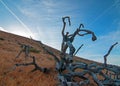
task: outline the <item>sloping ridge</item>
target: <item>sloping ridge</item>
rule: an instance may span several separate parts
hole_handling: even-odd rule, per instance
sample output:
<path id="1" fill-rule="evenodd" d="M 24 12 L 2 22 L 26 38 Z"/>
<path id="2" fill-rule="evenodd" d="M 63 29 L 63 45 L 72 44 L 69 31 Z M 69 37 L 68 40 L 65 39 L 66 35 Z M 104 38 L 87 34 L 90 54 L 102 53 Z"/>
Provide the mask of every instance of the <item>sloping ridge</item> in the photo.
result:
<path id="1" fill-rule="evenodd" d="M 55 70 L 55 62 L 52 56 L 51 56 L 46 52 L 43 49 L 39 43 L 35 40 L 27 38 L 13 34 L 6 32 L 0 31 L 0 86 L 56 86 L 57 82 L 57 72 Z M 34 66 L 22 66 L 14 68 L 15 64 L 18 63 L 28 63 L 32 61 L 32 59 L 30 58 L 25 59 L 25 56 L 24 51 L 17 59 L 16 57 L 21 50 L 20 43 L 23 44 L 29 45 L 33 47 L 34 49 L 40 51 L 38 52 L 30 52 L 30 55 L 36 57 L 37 64 L 41 67 L 45 67 L 49 69 L 51 71 L 47 74 L 45 74 L 39 71 L 37 71 L 31 72 L 32 69 L 34 69 Z M 48 46 L 49 45 L 44 45 L 45 47 L 51 51 L 56 55 L 59 57 L 60 51 Z M 75 57 L 75 61 L 88 63 L 89 64 L 94 62 L 92 61 L 78 57 Z"/>

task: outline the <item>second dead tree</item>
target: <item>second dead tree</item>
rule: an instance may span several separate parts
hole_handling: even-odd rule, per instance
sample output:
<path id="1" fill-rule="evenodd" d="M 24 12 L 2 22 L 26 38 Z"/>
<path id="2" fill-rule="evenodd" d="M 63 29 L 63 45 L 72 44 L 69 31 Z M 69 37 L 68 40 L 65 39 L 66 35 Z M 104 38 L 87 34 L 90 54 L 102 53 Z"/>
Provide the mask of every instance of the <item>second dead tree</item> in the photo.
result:
<path id="1" fill-rule="evenodd" d="M 28 45 L 19 43 L 20 44 L 22 48 L 18 55 L 15 57 L 18 58 L 23 51 L 25 54 L 25 61 L 27 57 L 28 57 L 32 58 L 32 62 L 28 63 L 25 63 L 15 64 L 16 67 L 21 66 L 25 66 L 34 65 L 35 68 L 30 72 L 33 72 L 37 70 L 39 70 L 44 73 L 50 72 L 49 71 L 49 69 L 40 67 L 37 63 L 36 60 L 35 56 L 28 55 L 30 54 L 30 49 L 34 47 Z"/>
<path id="2" fill-rule="evenodd" d="M 20 44 L 22 49 L 21 50 L 16 57 L 17 58 L 23 53 L 21 52 L 25 53 L 25 59 L 31 55 L 29 55 L 30 53 L 30 49 L 33 47 L 28 45 L 22 44 Z"/>
<path id="3" fill-rule="evenodd" d="M 36 60 L 34 56 L 31 56 L 31 57 L 33 60 L 33 62 L 27 63 L 15 64 L 17 66 L 23 66 L 34 65 L 35 68 L 30 72 L 33 72 L 37 70 L 42 71 L 40 72 L 47 73 L 49 70 L 47 68 L 43 68 L 39 66 L 38 65 L 36 62 Z"/>

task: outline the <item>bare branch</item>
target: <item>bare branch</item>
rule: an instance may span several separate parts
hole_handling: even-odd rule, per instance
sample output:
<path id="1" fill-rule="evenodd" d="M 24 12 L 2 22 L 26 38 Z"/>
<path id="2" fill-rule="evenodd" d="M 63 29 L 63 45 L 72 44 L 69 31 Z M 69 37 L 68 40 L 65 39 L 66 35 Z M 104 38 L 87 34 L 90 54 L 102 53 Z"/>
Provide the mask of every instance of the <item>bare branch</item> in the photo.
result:
<path id="1" fill-rule="evenodd" d="M 118 44 L 118 42 L 117 42 L 111 46 L 108 51 L 107 54 L 104 55 L 104 65 L 107 66 L 107 57 L 110 53 L 112 50 L 114 46 Z"/>
<path id="2" fill-rule="evenodd" d="M 33 62 L 28 63 L 16 64 L 14 65 L 19 66 L 23 66 L 34 65 L 35 68 L 30 72 L 33 72 L 37 70 L 39 70 L 44 73 L 48 72 L 48 69 L 47 68 L 43 68 L 37 65 L 36 61 L 34 56 L 30 57 L 33 59 Z"/>
<path id="3" fill-rule="evenodd" d="M 74 54 L 73 56 L 75 56 L 80 49 L 82 48 L 83 44 L 77 49 L 77 50 Z"/>
<path id="4" fill-rule="evenodd" d="M 95 32 L 93 32 L 89 30 L 84 29 L 80 29 L 80 31 L 83 31 L 87 33 L 82 34 L 83 36 L 89 34 L 93 35 L 92 36 L 92 41 L 98 40 L 97 39 L 97 38 L 94 33 Z"/>

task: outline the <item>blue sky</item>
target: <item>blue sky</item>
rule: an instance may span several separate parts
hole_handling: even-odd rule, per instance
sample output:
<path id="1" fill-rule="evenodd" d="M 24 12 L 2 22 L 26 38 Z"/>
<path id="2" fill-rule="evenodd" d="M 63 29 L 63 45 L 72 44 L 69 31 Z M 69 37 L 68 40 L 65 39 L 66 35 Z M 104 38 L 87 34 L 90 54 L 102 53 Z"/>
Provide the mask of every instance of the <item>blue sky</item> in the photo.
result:
<path id="1" fill-rule="evenodd" d="M 60 50 L 61 42 L 62 38 L 61 33 L 63 23 L 62 22 L 61 18 L 64 16 L 70 16 L 72 25 L 67 27 L 66 31 L 68 31 L 71 33 L 73 33 L 79 25 L 81 23 L 85 24 L 85 29 L 88 29 L 94 31 L 97 37 L 97 41 L 93 42 L 91 40 L 91 35 L 89 35 L 82 37 L 77 36 L 73 44 L 74 45 L 76 49 L 82 44 L 85 44 L 77 54 L 77 56 L 83 57 L 87 59 L 94 60 L 99 62 L 103 62 L 103 57 L 107 52 L 111 45 L 115 43 L 115 42 L 119 42 L 119 44 L 115 46 L 111 53 L 108 57 L 108 63 L 119 65 L 120 65 L 120 9 L 120 0 L 0 0 L 0 29 L 9 32 L 13 33 L 27 37 L 31 37 L 38 40 L 42 41 L 42 42 L 55 48 Z"/>

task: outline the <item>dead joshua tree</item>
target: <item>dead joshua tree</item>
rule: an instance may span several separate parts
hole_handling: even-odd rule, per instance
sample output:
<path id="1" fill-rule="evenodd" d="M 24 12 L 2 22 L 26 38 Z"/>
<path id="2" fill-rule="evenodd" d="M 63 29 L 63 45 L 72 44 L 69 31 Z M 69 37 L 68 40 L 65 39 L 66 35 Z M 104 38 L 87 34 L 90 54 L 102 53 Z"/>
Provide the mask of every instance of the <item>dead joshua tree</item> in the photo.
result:
<path id="1" fill-rule="evenodd" d="M 70 18 L 68 17 L 64 17 L 62 18 L 63 20 L 64 25 L 63 28 L 62 33 L 63 37 L 63 41 L 61 47 L 62 54 L 59 56 L 62 58 L 58 59 L 58 58 L 53 52 L 49 50 L 44 46 L 43 45 L 41 42 L 39 42 L 41 46 L 42 44 L 43 49 L 48 53 L 53 56 L 56 62 L 56 70 L 58 71 L 59 75 L 64 77 L 62 74 L 64 70 L 69 70 L 69 74 L 68 75 L 72 76 L 70 77 L 76 76 L 78 76 L 82 78 L 83 76 L 85 80 L 86 79 L 88 78 L 86 78 L 82 75 L 79 73 L 76 75 L 76 72 L 75 75 L 73 73 L 75 68 L 76 70 L 76 65 L 74 65 L 66 59 L 65 60 L 66 57 L 65 52 L 68 46 L 70 49 L 70 51 L 69 56 L 73 57 L 73 53 L 74 55 L 79 51 L 79 50 L 83 45 L 83 44 L 80 46 L 76 52 L 75 51 L 73 45 L 72 44 L 73 40 L 74 42 L 74 37 L 77 35 L 84 36 L 82 35 L 93 34 L 92 36 L 93 36 L 92 40 L 95 41 L 96 39 L 96 37 L 92 31 L 86 30 L 81 30 L 87 33 L 81 34 L 79 34 L 81 26 L 82 27 L 84 27 L 83 23 L 82 25 L 81 23 L 79 27 L 72 35 L 68 35 L 68 34 L 67 32 L 65 36 L 64 33 L 65 27 L 66 25 L 65 18 L 68 18 L 69 24 L 70 26 L 71 22 L 70 24 Z M 74 54 L 74 53 L 74 51 L 76 53 Z M 70 38 L 68 37 L 71 36 Z M 80 64 L 79 66 L 81 66 Z M 71 80 L 70 82 L 72 82 Z"/>
<path id="2" fill-rule="evenodd" d="M 81 77 L 80 78 L 84 77 L 84 74 L 88 74 L 87 73 L 91 75 L 92 76 L 94 81 L 95 81 L 98 86 L 102 86 L 107 85 L 107 86 L 109 85 L 113 85 L 117 86 L 120 85 L 120 84 L 119 80 L 113 80 L 101 71 L 105 69 L 107 70 L 115 72 L 114 73 L 118 72 L 119 68 L 115 67 L 117 66 L 111 67 L 110 66 L 108 67 L 107 68 L 102 65 L 100 66 L 96 64 L 92 64 L 88 65 L 84 63 L 79 64 L 73 63 L 66 63 L 66 60 L 65 63 L 67 65 L 63 65 L 65 66 L 65 71 L 66 69 L 69 70 L 69 74 L 67 73 L 68 76 L 65 75 L 67 74 L 62 74 L 62 71 L 59 75 L 59 78 L 62 84 L 62 86 L 68 86 L 68 83 L 69 81 L 72 85 L 73 81 L 71 80 L 70 82 L 69 80 L 70 79 L 74 76 L 74 72 L 76 75 L 76 71 L 75 73 L 74 71 L 79 68 L 82 69 L 86 70 L 82 72 L 82 75 L 81 73 L 77 73 L 77 76 L 83 76 Z M 83 35 L 91 34 L 92 36 L 92 41 L 95 41 L 97 38 L 94 33 L 95 32 L 93 32 L 89 30 L 84 29 L 80 29 L 81 27 L 85 27 L 84 26 L 83 24 L 80 24 L 79 28 L 75 31 L 73 36 L 71 37 L 70 42 L 72 43 L 74 41 L 74 37 L 77 35 L 79 35 L 79 32 L 85 32 L 84 34 L 80 34 L 80 36 L 85 36 Z M 70 46 L 66 44 L 68 43 L 64 44 L 63 43 L 61 44 L 65 46 L 62 46 L 61 50 L 64 52 L 61 52 L 65 54 L 67 47 L 71 48 L 69 47 Z M 105 78 L 104 82 L 99 80 L 97 76 L 98 75 L 100 75 Z M 65 29 L 66 24 L 63 20 L 63 24 L 64 24 L 62 33 L 62 35 Z M 66 34 L 66 39 L 68 36 L 68 31 Z M 110 52 L 112 50 L 110 49 L 108 54 L 106 54 L 107 56 Z M 62 57 L 66 57 L 64 54 Z M 69 76 L 70 76 L 68 80 L 67 78 Z M 78 84 L 76 85 L 75 86 L 79 85 L 78 86 L 81 84 Z M 109 82 L 112 80 L 112 83 Z M 70 21 L 70 19 L 68 16 L 67 19 L 68 17 Z M 72 46 L 71 49 L 69 50 L 72 50 Z M 114 70 L 111 69 L 115 68 L 114 69 Z M 63 36 L 64 38 L 64 35 Z M 63 41 L 64 43 L 64 40 Z M 84 83 L 85 85 L 85 82 Z"/>
<path id="3" fill-rule="evenodd" d="M 86 75 L 84 74 L 89 74 L 93 79 L 95 83 L 99 86 L 120 86 L 120 80 L 118 79 L 113 79 L 104 73 L 103 70 L 105 70 L 113 72 L 115 74 L 119 75 L 120 73 L 120 68 L 116 66 L 111 65 L 107 65 L 107 67 L 103 66 L 105 65 L 100 65 L 93 63 L 88 65 L 88 64 L 80 62 L 81 63 L 73 62 L 69 62 L 66 58 L 65 60 L 66 56 L 66 49 L 69 47 L 70 48 L 70 50 L 68 54 L 69 56 L 72 55 L 72 58 L 79 50 L 84 45 L 82 44 L 75 53 L 74 49 L 72 52 L 73 46 L 71 43 L 70 45 L 72 45 L 72 47 L 70 47 L 68 46 L 66 42 L 68 41 L 72 43 L 74 40 L 75 36 L 80 34 L 80 36 L 85 36 L 83 35 L 91 34 L 92 36 L 92 41 L 95 41 L 97 38 L 94 33 L 95 32 L 89 31 L 91 30 L 81 29 L 82 26 L 84 29 L 84 25 L 82 24 L 80 24 L 79 28 L 76 30 L 70 38 L 67 38 L 68 37 L 69 37 L 67 32 L 65 35 L 63 33 L 65 29 L 66 24 L 65 19 L 66 18 L 68 18 L 69 24 L 70 25 L 71 25 L 70 20 L 71 19 L 67 16 L 68 17 L 63 17 L 63 24 L 64 24 L 62 32 L 63 37 L 64 37 L 66 36 L 66 40 L 63 38 L 63 41 L 61 46 L 61 50 L 62 54 L 61 52 L 60 57 L 59 59 L 53 52 L 48 49 L 40 42 L 39 42 L 42 46 L 45 51 L 51 55 L 55 59 L 56 63 L 56 69 L 58 72 L 58 79 L 60 82 L 60 86 L 81 86 L 88 85 L 90 82 L 89 78 L 84 76 Z M 83 79 L 83 81 L 77 82 L 74 80 L 74 76 L 75 78 L 76 76 L 80 78 L 81 79 Z M 77 69 L 83 69 L 83 71 L 79 72 L 74 71 Z M 104 80 L 100 80 L 98 77 L 98 75 L 104 78 Z M 109 53 L 105 56 L 109 56 L 107 55 L 110 54 L 110 50 L 111 51 L 113 47 L 111 49 L 110 47 Z M 68 73 L 65 73 L 62 71 L 67 70 L 68 70 Z M 79 33 L 82 32 L 86 32 L 82 34 Z M 74 54 L 73 52 L 74 50 Z"/>
<path id="4" fill-rule="evenodd" d="M 56 62 L 56 69 L 61 77 L 63 75 L 61 75 L 63 71 L 67 69 L 68 70 L 70 71 L 70 75 L 72 72 L 72 68 L 74 71 L 74 67 L 77 65 L 72 65 L 70 61 L 70 64 L 69 61 L 64 58 L 66 57 L 65 52 L 66 50 L 64 49 L 68 49 L 65 47 L 69 47 L 70 49 L 70 53 L 68 54 L 72 57 L 74 52 L 75 52 L 74 48 L 72 44 L 72 43 L 74 39 L 74 38 L 77 34 L 81 36 L 89 34 L 93 33 L 91 32 L 93 31 L 85 30 L 83 31 L 87 33 L 82 34 L 82 35 L 78 33 L 80 31 L 80 27 L 84 27 L 82 23 L 79 28 L 79 29 L 76 30 L 73 34 L 68 36 L 68 34 L 67 32 L 65 36 L 64 33 L 65 27 L 66 25 L 65 18 L 68 18 L 69 24 L 70 25 L 71 25 L 70 20 L 70 18 L 68 17 L 63 17 L 63 22 L 64 24 L 62 32 L 63 37 L 63 41 L 61 47 L 61 49 L 62 53 L 60 57 L 62 58 L 58 59 L 58 58 L 54 53 L 49 50 L 44 46 L 43 45 L 41 42 L 39 42 L 42 46 L 44 50 L 54 57 L 54 58 Z M 81 75 L 77 74 L 79 75 L 75 75 L 73 74 L 72 76 L 71 74 L 71 78 L 73 76 L 78 76 L 82 78 L 83 77 L 85 77 L 80 74 Z M 78 51 L 83 45 L 81 45 L 79 49 L 78 47 L 78 49 L 74 55 L 75 55 Z M 72 36 L 69 38 L 67 37 Z M 69 81 L 73 83 L 72 84 L 74 83 L 71 81 Z M 92 39 L 95 40 L 97 39 Z"/>
<path id="5" fill-rule="evenodd" d="M 119 75 L 120 73 L 120 68 L 116 66 L 111 65 L 107 65 L 107 67 L 103 66 L 105 65 L 100 65 L 93 63 L 88 65 L 88 64 L 80 62 L 81 63 L 73 62 L 69 62 L 66 58 L 65 60 L 66 56 L 66 50 L 69 46 L 70 50 L 68 54 L 68 55 L 72 55 L 72 57 L 76 54 L 83 45 L 80 46 L 76 52 L 74 51 L 73 46 L 74 45 L 71 44 L 69 45 L 72 45 L 71 48 L 66 42 L 68 41 L 72 43 L 74 40 L 75 36 L 80 34 L 80 36 L 85 36 L 83 35 L 91 34 L 92 36 L 92 41 L 95 41 L 97 38 L 94 33 L 95 32 L 89 31 L 91 30 L 81 29 L 82 26 L 84 29 L 84 25 L 82 24 L 80 24 L 79 28 L 74 32 L 70 38 L 69 37 L 67 32 L 65 35 L 63 33 L 65 29 L 66 24 L 65 19 L 66 18 L 68 18 L 69 22 L 69 26 L 71 23 L 70 24 L 70 19 L 67 15 L 67 17 L 63 17 L 63 22 L 64 26 L 63 24 L 62 36 L 66 38 L 65 40 L 63 37 L 63 41 L 61 47 L 61 52 L 62 52 L 59 59 L 53 52 L 49 50 L 44 46 L 43 47 L 44 50 L 54 57 L 54 58 L 56 62 L 56 69 L 58 72 L 58 79 L 60 82 L 60 86 L 81 86 L 88 85 L 90 82 L 89 78 L 84 76 L 86 75 L 84 74 L 89 74 L 93 79 L 95 83 L 99 86 L 120 86 L 120 80 L 118 79 L 113 79 L 107 75 L 103 71 L 105 70 L 113 72 L 115 74 Z M 83 79 L 83 81 L 78 82 L 74 81 L 74 77 L 76 77 L 76 76 L 80 78 L 81 79 Z M 114 45 L 115 47 L 116 43 L 115 43 L 110 49 L 108 54 L 105 55 L 108 56 Z M 74 71 L 77 69 L 83 69 L 83 71 L 79 72 Z M 98 75 L 102 77 L 103 77 L 104 80 L 100 80 L 98 77 Z M 67 70 L 68 70 L 68 73 L 65 73 L 62 71 Z M 82 32 L 86 32 L 82 34 L 79 33 Z"/>

